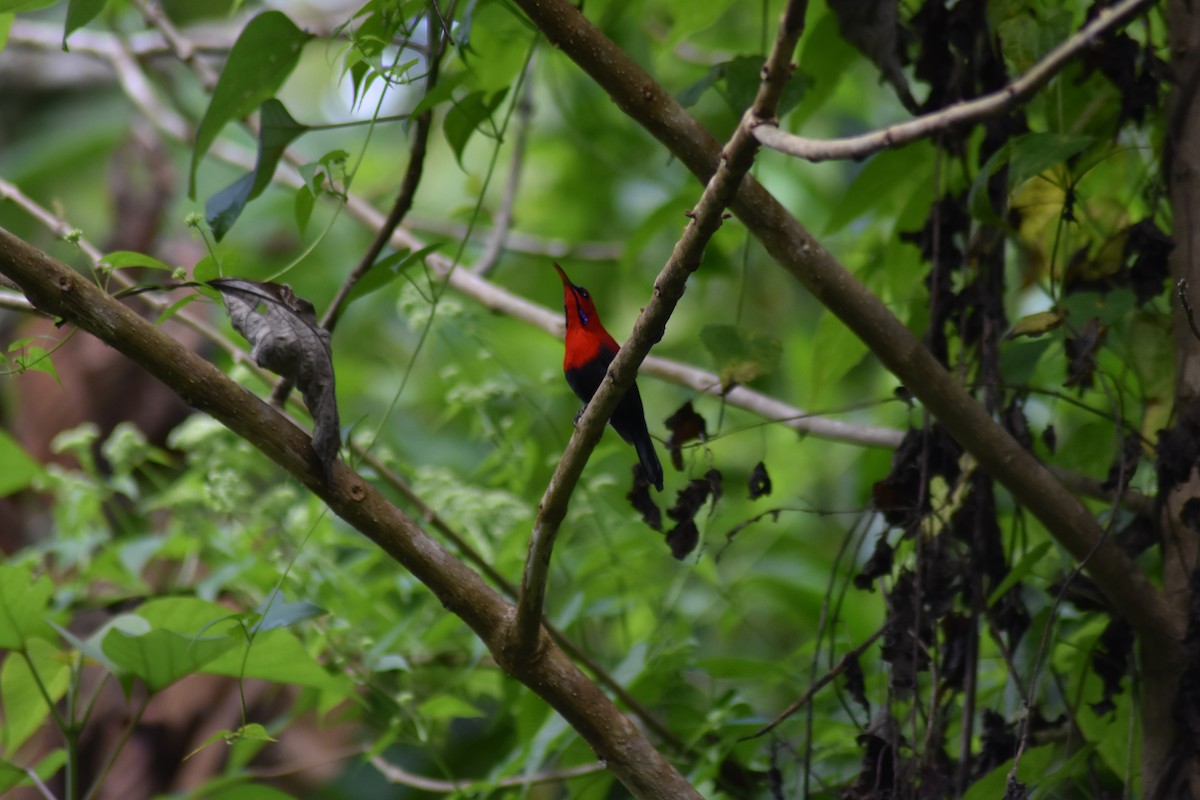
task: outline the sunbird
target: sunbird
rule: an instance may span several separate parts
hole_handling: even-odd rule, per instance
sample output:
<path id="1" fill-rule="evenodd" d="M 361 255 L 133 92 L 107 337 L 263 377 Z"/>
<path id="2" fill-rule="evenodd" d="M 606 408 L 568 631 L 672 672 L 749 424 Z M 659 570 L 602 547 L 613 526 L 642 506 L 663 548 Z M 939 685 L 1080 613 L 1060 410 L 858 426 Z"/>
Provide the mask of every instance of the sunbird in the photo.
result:
<path id="1" fill-rule="evenodd" d="M 602 325 L 594 303 L 587 290 L 572 283 L 561 267 L 554 263 L 563 283 L 566 332 L 563 368 L 567 382 L 575 393 L 586 405 L 592 398 L 604 379 L 608 367 L 620 349 L 618 344 Z M 660 492 L 663 488 L 663 470 L 647 427 L 643 405 L 636 383 L 633 383 L 619 402 L 609 421 L 620 437 L 635 447 L 646 479 Z"/>

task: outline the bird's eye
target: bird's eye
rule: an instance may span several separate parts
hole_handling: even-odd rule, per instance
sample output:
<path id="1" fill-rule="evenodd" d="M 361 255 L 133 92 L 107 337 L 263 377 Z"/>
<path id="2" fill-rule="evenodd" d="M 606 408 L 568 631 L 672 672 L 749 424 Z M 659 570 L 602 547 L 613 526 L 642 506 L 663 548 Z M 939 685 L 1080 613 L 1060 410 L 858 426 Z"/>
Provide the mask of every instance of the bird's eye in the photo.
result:
<path id="1" fill-rule="evenodd" d="M 590 299 L 590 296 L 586 289 L 580 288 L 578 290 L 580 295 L 585 299 Z"/>

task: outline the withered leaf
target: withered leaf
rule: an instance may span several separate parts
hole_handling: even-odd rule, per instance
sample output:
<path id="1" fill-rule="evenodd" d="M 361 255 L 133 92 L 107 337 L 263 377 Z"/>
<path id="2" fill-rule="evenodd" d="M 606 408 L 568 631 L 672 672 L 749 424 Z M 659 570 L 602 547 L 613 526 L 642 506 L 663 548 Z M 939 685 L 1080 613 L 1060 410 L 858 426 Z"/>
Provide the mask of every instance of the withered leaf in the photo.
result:
<path id="1" fill-rule="evenodd" d="M 703 478 L 693 479 L 682 489 L 678 491 L 675 504 L 666 514 L 678 524 L 665 536 L 674 557 L 681 560 L 693 550 L 698 542 L 699 534 L 694 518 L 711 496 L 714 504 L 720 499 L 722 475 L 718 470 L 710 469 Z"/>
<path id="2" fill-rule="evenodd" d="M 232 278 L 220 278 L 206 282 L 221 293 L 234 327 L 252 346 L 251 355 L 258 365 L 291 380 L 302 393 L 306 405 L 314 419 L 312 447 L 327 480 L 340 445 L 340 431 L 329 333 L 318 325 L 312 304 L 294 294 L 288 285 Z M 262 306 L 266 313 L 257 311 Z"/>
<path id="3" fill-rule="evenodd" d="M 890 574 L 893 566 L 894 556 L 894 551 L 887 539 L 887 531 L 882 531 L 877 539 L 874 551 L 862 568 L 861 572 L 853 578 L 854 585 L 861 590 L 872 590 L 874 581 L 879 578 Z"/>
<path id="4" fill-rule="evenodd" d="M 1125 491 L 1135 474 L 1141 459 L 1142 451 L 1140 435 L 1133 433 L 1128 433 L 1124 438 L 1120 454 L 1110 467 L 1108 474 L 1101 487 L 1104 491 L 1121 493 Z"/>
<path id="5" fill-rule="evenodd" d="M 755 500 L 761 497 L 769 495 L 772 490 L 772 484 L 764 463 L 761 460 L 754 468 L 748 480 L 749 494 L 750 499 Z"/>
<path id="6" fill-rule="evenodd" d="M 649 489 L 651 485 L 640 463 L 635 463 L 632 468 L 633 476 L 632 486 L 626 497 L 634 509 L 640 513 L 644 522 L 655 530 L 662 532 L 662 515 L 660 509 L 651 496 Z"/>
<path id="7" fill-rule="evenodd" d="M 1064 385 L 1069 387 L 1092 388 L 1094 373 L 1097 367 L 1096 354 L 1105 341 L 1106 329 L 1096 318 L 1091 318 L 1084 324 L 1077 337 L 1065 339 L 1065 352 L 1069 359 L 1068 370 L 1068 377 Z"/>
<path id="8" fill-rule="evenodd" d="M 691 401 L 687 401 L 665 420 L 665 424 L 671 433 L 667 443 L 673 465 L 677 471 L 682 471 L 684 467 L 682 456 L 682 445 L 693 440 L 705 441 L 707 437 L 706 420 L 694 410 Z"/>
<path id="9" fill-rule="evenodd" d="M 1099 716 L 1104 716 L 1115 709 L 1113 698 L 1121 693 L 1121 683 L 1129 669 L 1129 661 L 1134 640 L 1133 632 L 1128 623 L 1119 617 L 1112 619 L 1102 634 L 1092 660 L 1092 667 L 1103 683 L 1103 694 L 1101 700 L 1091 705 L 1093 710 Z"/>
<path id="10" fill-rule="evenodd" d="M 848 656 L 845 660 L 843 670 L 847 688 L 851 696 L 863 709 L 869 715 L 871 711 L 870 704 L 865 694 L 865 678 L 857 656 Z"/>

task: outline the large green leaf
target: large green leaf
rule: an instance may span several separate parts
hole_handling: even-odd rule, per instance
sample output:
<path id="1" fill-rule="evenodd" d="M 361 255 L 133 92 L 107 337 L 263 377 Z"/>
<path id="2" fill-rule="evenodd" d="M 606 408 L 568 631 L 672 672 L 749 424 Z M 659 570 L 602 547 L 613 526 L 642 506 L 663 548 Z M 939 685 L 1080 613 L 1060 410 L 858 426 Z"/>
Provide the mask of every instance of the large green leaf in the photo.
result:
<path id="1" fill-rule="evenodd" d="M 10 653 L 5 660 L 0 676 L 0 699 L 3 703 L 4 724 L 0 728 L 5 753 L 14 753 L 43 724 L 51 711 L 39 686 L 43 687 L 51 702 L 56 702 L 64 695 L 69 684 L 70 670 L 63 652 L 48 642 L 33 638 L 27 647 L 28 661 L 19 653 Z M 31 661 L 37 677 L 30 671 Z"/>
<path id="2" fill-rule="evenodd" d="M 103 648 L 105 655 L 122 670 L 141 679 L 153 694 L 180 679 L 196 672 L 221 654 L 231 650 L 239 643 L 240 637 L 229 633 L 204 636 L 189 636 L 159 628 L 137 633 L 128 633 L 121 627 L 114 626 L 104 639 Z"/>
<path id="3" fill-rule="evenodd" d="M 26 488 L 30 485 L 35 476 L 41 472 L 41 468 L 6 431 L 0 430 L 0 464 L 4 465 L 0 472 L 0 497 L 6 496 Z"/>
<path id="4" fill-rule="evenodd" d="M 345 676 L 331 674 L 310 655 L 297 637 L 287 630 L 275 629 L 259 634 L 248 644 L 244 639 L 236 649 L 221 653 L 219 657 L 204 665 L 203 672 L 238 678 L 254 678 L 280 683 L 291 684 L 347 694 L 351 692 L 349 680 Z"/>
<path id="5" fill-rule="evenodd" d="M 231 50 L 206 112 L 197 129 L 190 170 L 189 195 L 195 197 L 195 177 L 198 165 L 224 126 L 230 121 L 247 116 L 275 93 L 297 63 L 303 46 L 312 37 L 296 27 L 286 15 L 278 11 L 267 11 L 257 16 L 248 23 Z"/>
<path id="6" fill-rule="evenodd" d="M 716 364 L 723 388 L 728 389 L 735 384 L 746 383 L 773 371 L 779 362 L 783 348 L 778 340 L 760 332 L 728 324 L 712 324 L 704 326 L 700 333 L 701 340 Z"/>
<path id="7" fill-rule="evenodd" d="M 54 640 L 53 630 L 45 619 L 49 609 L 49 602 L 54 590 L 53 583 L 45 575 L 34 579 L 31 566 L 25 565 L 0 565 L 0 649 L 11 650 L 22 650 L 31 638 Z"/>

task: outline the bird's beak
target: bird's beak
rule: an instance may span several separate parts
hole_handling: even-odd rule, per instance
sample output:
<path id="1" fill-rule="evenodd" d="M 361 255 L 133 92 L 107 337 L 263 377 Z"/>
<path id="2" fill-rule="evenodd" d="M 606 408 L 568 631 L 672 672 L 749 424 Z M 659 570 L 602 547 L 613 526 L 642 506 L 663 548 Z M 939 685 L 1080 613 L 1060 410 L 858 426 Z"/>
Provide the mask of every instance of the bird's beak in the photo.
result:
<path id="1" fill-rule="evenodd" d="M 569 278 L 561 267 L 557 263 L 553 263 L 554 268 L 557 270 L 563 283 L 565 287 L 569 287 L 574 288 L 574 286 L 571 282 Z"/>

